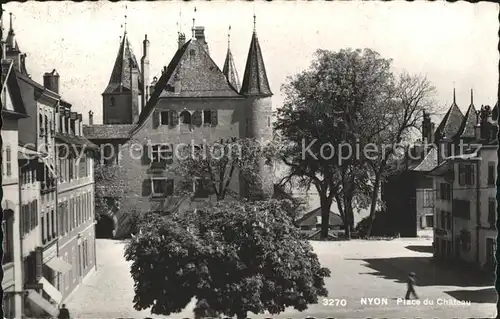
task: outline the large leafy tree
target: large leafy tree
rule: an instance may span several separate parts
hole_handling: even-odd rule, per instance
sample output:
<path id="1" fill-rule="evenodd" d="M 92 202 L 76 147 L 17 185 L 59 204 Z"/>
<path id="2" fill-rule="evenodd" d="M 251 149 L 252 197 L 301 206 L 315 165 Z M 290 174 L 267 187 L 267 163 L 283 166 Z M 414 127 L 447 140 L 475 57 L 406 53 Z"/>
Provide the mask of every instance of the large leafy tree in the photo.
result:
<path id="1" fill-rule="evenodd" d="M 154 213 L 145 214 L 139 222 L 139 233 L 126 247 L 126 259 L 132 262 L 131 273 L 135 283 L 134 307 L 139 310 L 151 308 L 152 313 L 167 315 L 183 310 L 194 297 L 198 300 L 197 311 L 210 308 L 214 313 L 246 318 L 247 312 L 260 313 L 267 311 L 273 314 L 281 313 L 288 306 L 305 311 L 307 305 L 318 301 L 318 297 L 328 295 L 324 285 L 324 278 L 329 276 L 330 271 L 321 266 L 309 243 L 300 239 L 298 230 L 292 224 L 279 200 L 262 201 L 221 201 L 209 204 L 202 210 L 198 210 L 193 214 L 166 216 Z"/>
<path id="2" fill-rule="evenodd" d="M 306 187 L 315 186 L 320 198 L 322 214 L 321 237 L 326 239 L 328 232 L 329 213 L 333 200 L 337 202 L 348 236 L 353 224 L 353 210 L 356 200 L 365 196 L 367 192 L 366 188 L 359 189 L 356 185 L 367 185 L 368 175 L 366 165 L 354 152 L 364 133 L 364 125 L 370 125 L 367 114 L 387 99 L 388 93 L 392 87 L 393 79 L 390 69 L 391 61 L 380 57 L 378 53 L 368 49 L 350 50 L 336 52 L 321 50 L 316 51 L 315 57 L 309 69 L 305 70 L 291 78 L 282 88 L 286 98 L 283 107 L 278 110 L 275 128 L 289 143 L 282 156 L 284 161 L 290 168 L 290 175 L 299 176 Z M 366 130 L 373 135 L 373 130 Z"/>

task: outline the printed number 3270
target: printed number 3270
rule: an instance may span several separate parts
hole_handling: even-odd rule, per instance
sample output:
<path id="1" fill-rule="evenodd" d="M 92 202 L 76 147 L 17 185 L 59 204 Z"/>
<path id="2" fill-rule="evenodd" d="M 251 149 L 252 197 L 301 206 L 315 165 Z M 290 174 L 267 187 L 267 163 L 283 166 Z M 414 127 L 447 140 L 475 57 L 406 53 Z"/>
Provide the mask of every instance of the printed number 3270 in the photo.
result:
<path id="1" fill-rule="evenodd" d="M 323 305 L 326 306 L 339 306 L 343 307 L 347 306 L 347 300 L 345 299 L 338 299 L 324 298 L 323 301 Z"/>

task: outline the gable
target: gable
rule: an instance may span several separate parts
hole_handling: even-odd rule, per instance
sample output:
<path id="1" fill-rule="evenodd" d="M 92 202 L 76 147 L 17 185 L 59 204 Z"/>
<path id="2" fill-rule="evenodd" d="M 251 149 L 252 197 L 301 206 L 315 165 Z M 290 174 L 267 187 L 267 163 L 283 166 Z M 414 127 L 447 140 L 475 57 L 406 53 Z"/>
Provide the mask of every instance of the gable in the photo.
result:
<path id="1" fill-rule="evenodd" d="M 227 79 L 217 65 L 211 58 L 199 41 L 194 39 L 190 41 L 171 72 L 163 89 L 159 97 L 161 98 L 176 97 L 236 97 L 240 96 L 229 84 Z M 179 90 L 176 93 L 176 84 Z"/>

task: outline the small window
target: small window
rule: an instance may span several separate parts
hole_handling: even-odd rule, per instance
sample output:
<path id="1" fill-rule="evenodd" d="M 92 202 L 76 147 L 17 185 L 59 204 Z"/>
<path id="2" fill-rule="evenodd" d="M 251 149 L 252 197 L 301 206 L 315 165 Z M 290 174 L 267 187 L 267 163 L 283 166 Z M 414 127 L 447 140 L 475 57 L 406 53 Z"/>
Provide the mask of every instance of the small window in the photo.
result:
<path id="1" fill-rule="evenodd" d="M 186 111 L 181 112 L 180 116 L 181 120 L 181 123 L 190 125 L 191 123 L 191 116 L 190 112 Z"/>
<path id="2" fill-rule="evenodd" d="M 165 111 L 161 112 L 161 125 L 169 125 L 169 120 L 170 118 L 169 113 L 168 111 Z"/>
<path id="3" fill-rule="evenodd" d="M 115 106 L 115 98 L 113 97 L 111 97 L 110 102 L 110 106 Z"/>
<path id="4" fill-rule="evenodd" d="M 496 221 L 496 202 L 495 198 L 491 197 L 490 199 L 489 197 L 488 214 L 488 222 L 489 222 L 491 227 L 494 227 L 494 225 Z"/>
<path id="5" fill-rule="evenodd" d="M 493 162 L 489 162 L 488 165 L 488 185 L 493 186 L 491 185 L 495 185 L 495 163 Z"/>
<path id="6" fill-rule="evenodd" d="M 433 226 L 434 228 L 434 219 L 433 215 L 426 215 L 425 218 L 426 223 L 426 227 L 432 228 Z"/>
<path id="7" fill-rule="evenodd" d="M 268 117 L 268 127 L 271 127 L 271 119 L 272 118 Z"/>
<path id="8" fill-rule="evenodd" d="M 11 176 L 12 172 L 11 152 L 11 150 L 10 146 L 7 146 L 6 151 L 6 174 L 7 176 Z"/>
<path id="9" fill-rule="evenodd" d="M 155 196 L 161 197 L 165 196 L 169 196 L 173 194 L 173 180 L 171 179 L 159 178 L 153 178 L 152 181 L 152 195 Z"/>
<path id="10" fill-rule="evenodd" d="M 196 50 L 195 49 L 191 49 L 190 52 L 190 56 L 193 57 L 196 55 Z"/>
<path id="11" fill-rule="evenodd" d="M 212 124 L 212 113 L 210 109 L 208 109 L 203 111 L 203 116 L 204 120 L 203 123 L 206 124 Z"/>
<path id="12" fill-rule="evenodd" d="M 173 155 L 173 149 L 172 145 L 166 144 L 159 144 L 155 145 L 151 145 L 151 158 L 152 162 L 156 162 L 157 163 L 162 162 L 166 162 L 172 159 Z"/>

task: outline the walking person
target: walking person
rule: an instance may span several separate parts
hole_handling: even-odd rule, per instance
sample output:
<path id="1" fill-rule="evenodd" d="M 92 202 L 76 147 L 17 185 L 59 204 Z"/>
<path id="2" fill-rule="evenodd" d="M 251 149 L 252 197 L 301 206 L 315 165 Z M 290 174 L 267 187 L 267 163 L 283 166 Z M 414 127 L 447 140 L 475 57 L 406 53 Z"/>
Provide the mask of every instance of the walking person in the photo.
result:
<path id="1" fill-rule="evenodd" d="M 65 304 L 62 304 L 61 308 L 59 309 L 59 313 L 57 318 L 60 319 L 70 319 L 70 314 L 68 309 L 67 309 Z"/>
<path id="2" fill-rule="evenodd" d="M 415 286 L 416 280 L 416 275 L 414 272 L 410 272 L 408 276 L 407 286 L 407 290 L 406 294 L 405 299 L 408 300 L 410 299 L 410 295 L 412 295 L 417 299 L 419 299 L 418 295 L 416 294 L 414 286 Z"/>

